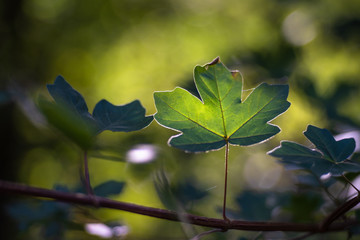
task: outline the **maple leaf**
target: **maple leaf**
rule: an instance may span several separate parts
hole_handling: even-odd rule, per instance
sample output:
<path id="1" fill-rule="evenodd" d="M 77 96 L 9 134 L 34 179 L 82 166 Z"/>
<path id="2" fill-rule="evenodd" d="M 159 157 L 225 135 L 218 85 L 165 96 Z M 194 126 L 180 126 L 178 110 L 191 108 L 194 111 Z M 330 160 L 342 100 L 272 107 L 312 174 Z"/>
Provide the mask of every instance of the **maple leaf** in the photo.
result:
<path id="1" fill-rule="evenodd" d="M 54 84 L 48 84 L 47 87 L 50 94 L 56 102 L 51 102 L 43 98 L 39 98 L 39 107 L 50 123 L 83 148 L 87 149 L 91 148 L 95 136 L 106 130 L 117 132 L 129 132 L 139 130 L 149 125 L 153 121 L 153 116 L 145 116 L 145 110 L 138 100 L 122 105 L 115 106 L 106 100 L 100 100 L 96 105 L 92 114 L 90 114 L 85 100 L 82 95 L 71 86 L 62 76 L 58 76 L 55 80 Z"/>
<path id="2" fill-rule="evenodd" d="M 339 176 L 347 172 L 360 172 L 360 163 L 346 159 L 355 151 L 355 140 L 352 138 L 344 139 L 337 141 L 334 138 L 328 130 L 315 127 L 316 126 L 309 125 L 304 133 L 305 136 L 313 143 L 316 148 L 312 149 L 294 142 L 286 141 L 282 141 L 280 146 L 267 153 L 271 156 L 281 158 L 280 163 L 282 163 L 289 169 L 303 169 L 314 173 L 319 176 L 330 173 L 333 176 Z"/>
<path id="3" fill-rule="evenodd" d="M 196 66 L 194 72 L 194 80 L 201 99 L 194 96 L 185 89 L 178 87 L 172 91 L 160 92 L 155 92 L 154 97 L 157 110 L 155 118 L 158 123 L 168 128 L 181 132 L 181 133 L 170 138 L 169 143 L 171 146 L 191 152 L 198 152 L 218 149 L 229 143 L 235 145 L 240 145 L 245 146 L 255 144 L 266 140 L 278 133 L 280 128 L 268 123 L 289 108 L 290 104 L 287 99 L 289 89 L 287 85 L 271 85 L 264 83 L 255 88 L 243 102 L 242 97 L 242 91 L 243 82 L 241 74 L 237 71 L 230 71 L 221 63 L 219 57 L 210 63 L 203 66 Z"/>

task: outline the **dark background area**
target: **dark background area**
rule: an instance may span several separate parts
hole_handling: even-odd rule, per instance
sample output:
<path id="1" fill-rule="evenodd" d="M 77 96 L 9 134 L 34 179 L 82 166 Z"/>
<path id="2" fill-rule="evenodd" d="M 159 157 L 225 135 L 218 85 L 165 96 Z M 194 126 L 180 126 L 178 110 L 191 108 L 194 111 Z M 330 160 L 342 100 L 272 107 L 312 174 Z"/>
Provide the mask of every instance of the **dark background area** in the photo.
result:
<path id="1" fill-rule="evenodd" d="M 260 191 L 272 189 L 282 190 L 295 188 L 289 182 L 289 175 L 266 152 L 279 145 L 279 141 L 285 139 L 307 144 L 302 134 L 308 124 L 329 129 L 334 134 L 349 132 L 359 139 L 360 117 L 359 111 L 360 95 L 360 2 L 356 0 L 334 1 L 248 0 L 244 1 L 157 0 L 153 1 L 137 0 L 80 1 L 60 0 L 55 1 L 37 0 L 5 0 L 0 3 L 0 87 L 1 179 L 19 182 L 52 189 L 55 184 L 66 185 L 70 190 L 80 185 L 78 174 L 81 151 L 58 131 L 48 126 L 36 107 L 39 94 L 49 98 L 45 84 L 52 83 L 57 75 L 61 75 L 84 96 L 91 112 L 96 102 L 104 98 L 117 105 L 139 99 L 150 115 L 156 112 L 152 95 L 154 91 L 172 90 L 177 85 L 194 91 L 192 72 L 195 65 L 202 65 L 219 56 L 225 65 L 242 72 L 245 89 L 255 88 L 261 82 L 289 84 L 291 108 L 275 122 L 283 131 L 265 144 L 244 148 L 231 147 L 229 199 L 229 208 L 235 208 L 238 195 L 245 189 Z M 96 147 L 101 153 L 114 155 L 119 161 L 105 161 L 92 152 L 90 163 L 93 185 L 112 179 L 127 182 L 126 189 L 116 199 L 157 207 L 163 207 L 154 187 L 154 177 L 160 169 L 165 169 L 173 184 L 183 186 L 182 193 L 196 191 L 188 186 L 189 182 L 201 191 L 206 191 L 208 196 L 198 201 L 192 211 L 217 217 L 217 208 L 221 205 L 223 169 L 223 151 L 200 154 L 187 154 L 167 146 L 167 139 L 175 133 L 153 122 L 148 128 L 134 133 L 115 133 L 105 132 L 99 136 Z M 98 210 L 93 214 L 102 221 L 119 221 L 132 229 L 126 239 L 182 238 L 184 232 L 177 224 L 109 210 Z M 20 199 L 16 197 L 1 196 L 1 239 L 42 239 L 41 223 L 19 231 L 17 220 L 9 216 L 7 208 Z M 147 144 L 156 148 L 156 156 L 151 163 L 135 164 L 125 161 L 126 154 L 140 144 Z M 66 225 L 62 229 L 63 239 L 90 239 L 83 229 Z M 82 223 L 88 220 L 74 213 L 73 218 Z M 260 170 L 265 177 L 262 181 L 257 174 Z M 238 239 L 235 232 L 227 239 Z M 264 187 L 264 180 L 272 185 Z"/>

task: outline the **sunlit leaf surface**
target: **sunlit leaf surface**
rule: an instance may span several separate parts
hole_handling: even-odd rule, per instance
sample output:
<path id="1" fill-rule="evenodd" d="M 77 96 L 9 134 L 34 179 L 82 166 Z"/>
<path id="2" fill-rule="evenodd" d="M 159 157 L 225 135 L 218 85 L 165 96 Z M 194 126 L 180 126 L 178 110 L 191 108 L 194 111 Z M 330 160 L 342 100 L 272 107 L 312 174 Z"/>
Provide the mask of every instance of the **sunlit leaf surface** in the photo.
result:
<path id="1" fill-rule="evenodd" d="M 203 66 L 197 66 L 194 71 L 195 83 L 199 92 L 201 99 L 194 96 L 187 91 L 179 87 L 172 91 L 166 92 L 155 92 L 154 97 L 157 110 L 155 118 L 161 125 L 181 132 L 181 134 L 174 136 L 170 139 L 170 145 L 191 152 L 197 152 L 218 149 L 222 147 L 228 142 L 231 144 L 245 146 L 261 142 L 268 139 L 276 134 L 281 130 L 278 127 L 267 123 L 288 109 L 290 103 L 286 101 L 288 94 L 288 85 L 271 85 L 264 83 L 255 88 L 249 96 L 243 102 L 242 97 L 242 77 L 238 71 L 229 71 L 217 58 L 212 62 Z"/>

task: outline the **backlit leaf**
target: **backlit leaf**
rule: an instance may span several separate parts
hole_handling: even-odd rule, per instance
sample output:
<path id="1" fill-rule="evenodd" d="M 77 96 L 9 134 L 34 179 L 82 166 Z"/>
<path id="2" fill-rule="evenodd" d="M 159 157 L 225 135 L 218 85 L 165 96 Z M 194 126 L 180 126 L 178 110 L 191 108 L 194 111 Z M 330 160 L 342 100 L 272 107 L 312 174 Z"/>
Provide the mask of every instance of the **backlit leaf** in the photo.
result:
<path id="1" fill-rule="evenodd" d="M 201 98 L 200 99 L 191 94 L 186 90 L 179 87 L 172 91 L 164 92 L 155 92 L 154 97 L 157 110 L 155 117 L 158 123 L 164 126 L 175 130 L 181 133 L 171 138 L 169 142 L 171 146 L 176 147 L 191 152 L 196 152 L 219 149 L 227 143 L 245 146 L 255 144 L 266 140 L 278 133 L 280 130 L 278 127 L 267 123 L 288 109 L 290 103 L 286 101 L 288 94 L 288 85 L 271 85 L 264 83 L 255 88 L 249 96 L 244 100 L 242 100 L 242 77 L 238 71 L 229 71 L 217 58 L 212 62 L 203 66 L 196 66 L 194 72 L 195 83 Z"/>

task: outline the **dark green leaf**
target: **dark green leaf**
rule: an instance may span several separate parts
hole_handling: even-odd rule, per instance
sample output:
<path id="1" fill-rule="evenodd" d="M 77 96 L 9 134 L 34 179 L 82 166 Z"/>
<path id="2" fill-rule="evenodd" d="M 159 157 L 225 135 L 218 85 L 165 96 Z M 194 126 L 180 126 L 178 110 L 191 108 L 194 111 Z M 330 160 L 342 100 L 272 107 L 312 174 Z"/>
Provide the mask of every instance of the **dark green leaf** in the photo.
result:
<path id="1" fill-rule="evenodd" d="M 309 125 L 307 129 L 304 134 L 316 147 L 318 149 L 323 153 L 325 157 L 329 158 L 333 161 L 338 162 L 344 161 L 346 159 L 354 152 L 355 146 L 355 141 L 353 138 L 336 141 L 329 131 L 326 129 L 321 129 L 314 126 Z"/>
<path id="2" fill-rule="evenodd" d="M 193 179 L 187 179 L 186 181 L 174 184 L 175 183 L 171 184 L 163 171 L 160 171 L 157 176 L 156 180 L 154 182 L 157 193 L 160 199 L 165 206 L 170 209 L 175 210 L 179 210 L 179 207 L 188 210 L 192 207 L 193 203 L 202 199 L 208 195 L 208 191 L 201 189 L 197 186 L 197 181 Z"/>
<path id="3" fill-rule="evenodd" d="M 30 227 L 36 224 L 40 226 L 42 230 L 40 235 L 44 235 L 44 239 L 62 239 L 61 236 L 69 223 L 70 223 L 70 205 L 63 203 L 52 201 L 28 201 L 22 202 L 14 203 L 6 207 L 7 213 L 13 218 L 17 220 L 18 226 L 20 231 L 24 231 L 29 230 Z"/>
<path id="4" fill-rule="evenodd" d="M 112 180 L 110 180 L 95 187 L 94 190 L 95 195 L 103 197 L 108 197 L 112 195 L 116 195 L 121 193 L 124 187 L 125 183 Z"/>
<path id="5" fill-rule="evenodd" d="M 322 155 L 318 152 L 296 143 L 287 141 L 282 141 L 280 147 L 279 147 L 268 153 L 269 155 L 280 158 L 282 159 L 282 163 L 284 163 L 288 169 L 308 169 L 312 166 L 314 161 L 318 161 L 317 160 L 322 158 Z"/>
<path id="6" fill-rule="evenodd" d="M 115 106 L 103 99 L 95 105 L 93 116 L 88 112 L 88 108 L 84 99 L 81 94 L 74 89 L 65 81 L 63 77 L 58 76 L 53 84 L 48 84 L 47 87 L 49 92 L 56 102 L 54 104 L 43 99 L 39 99 L 39 106 L 42 111 L 50 123 L 60 130 L 73 141 L 83 148 L 88 149 L 92 146 L 94 136 L 105 130 L 129 132 L 138 130 L 143 128 L 151 123 L 153 116 L 145 116 L 145 110 L 137 100 L 125 105 L 119 106 Z"/>
<path id="7" fill-rule="evenodd" d="M 289 201 L 289 194 L 285 193 L 259 192 L 247 190 L 241 193 L 241 195 L 237 197 L 236 201 L 240 208 L 240 213 L 236 214 L 238 218 L 250 221 L 264 221 L 271 220 L 272 216 L 272 212 L 275 207 L 281 207 Z"/>
<path id="8" fill-rule="evenodd" d="M 180 87 L 170 92 L 156 92 L 154 96 L 157 112 L 154 118 L 162 125 L 182 133 L 172 137 L 169 141 L 170 145 L 187 151 L 194 152 L 213 150 L 221 148 L 228 142 L 231 144 L 245 146 L 261 142 L 268 139 L 276 134 L 281 130 L 278 127 L 267 123 L 286 110 L 291 105 L 286 100 L 288 93 L 288 85 L 269 85 L 264 83 L 259 86 L 248 96 L 246 100 L 242 101 L 242 78 L 239 72 L 235 71 L 231 72 L 217 58 L 212 62 L 203 66 L 197 66 L 194 71 L 195 83 L 199 92 L 201 100 Z"/>
<path id="9" fill-rule="evenodd" d="M 89 112 L 88 113 L 88 108 L 85 101 L 83 97 L 79 92 L 72 88 L 70 84 L 68 84 L 62 76 L 59 76 L 55 79 L 54 84 L 48 84 L 47 87 L 50 94 L 53 98 L 55 102 L 61 105 L 65 105 L 67 107 L 71 110 L 76 112 L 81 116 L 87 118 L 92 118 Z"/>
<path id="10" fill-rule="evenodd" d="M 89 149 L 93 144 L 94 139 L 94 135 L 97 129 L 95 124 L 91 124 L 78 114 L 76 112 L 69 110 L 66 106 L 47 101 L 45 98 L 40 97 L 38 101 L 38 105 L 43 114 L 45 115 L 49 123 L 58 129 L 66 136 L 77 144 L 81 147 L 85 149 Z"/>
<path id="11" fill-rule="evenodd" d="M 304 169 L 312 172 L 319 176 L 329 173 L 334 176 L 339 176 L 346 172 L 360 172 L 360 163 L 346 159 L 353 153 L 355 147 L 355 143 L 354 139 L 344 139 L 337 142 L 328 130 L 319 128 L 309 125 L 304 134 L 318 149 L 311 149 L 296 143 L 285 141 L 281 142 L 281 145 L 268 153 L 269 155 L 280 158 L 282 163 L 289 169 Z"/>
<path id="12" fill-rule="evenodd" d="M 291 215 L 293 221 L 299 222 L 314 221 L 314 217 L 318 211 L 320 207 L 324 202 L 323 198 L 321 194 L 308 192 L 307 193 L 301 194 L 291 194 L 290 196 L 289 203 L 284 206 L 284 210 L 288 211 Z"/>
<path id="13" fill-rule="evenodd" d="M 136 100 L 126 105 L 116 106 L 112 104 L 105 100 L 100 100 L 96 105 L 93 112 L 93 118 L 97 121 L 99 128 L 99 133 L 105 130 L 109 130 L 115 132 L 121 131 L 126 132 L 134 131 L 139 130 L 145 127 L 150 124 L 153 119 L 153 116 L 145 116 L 145 109 L 143 108 L 138 100 Z"/>
<path id="14" fill-rule="evenodd" d="M 348 231 L 348 239 L 352 238 L 353 236 L 360 235 L 360 211 L 358 210 L 356 210 L 355 213 L 355 218 L 358 222 L 359 223 L 355 225 L 350 227 Z"/>

